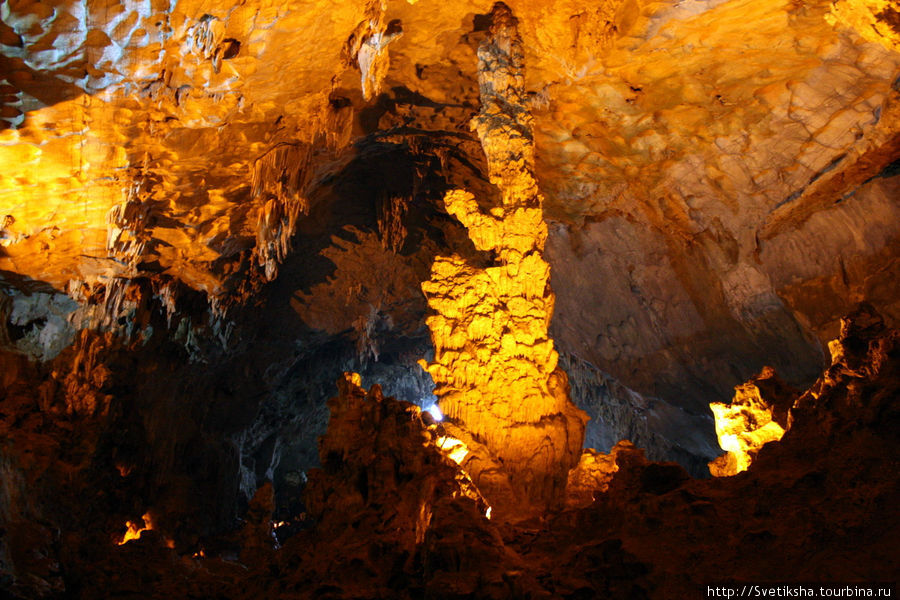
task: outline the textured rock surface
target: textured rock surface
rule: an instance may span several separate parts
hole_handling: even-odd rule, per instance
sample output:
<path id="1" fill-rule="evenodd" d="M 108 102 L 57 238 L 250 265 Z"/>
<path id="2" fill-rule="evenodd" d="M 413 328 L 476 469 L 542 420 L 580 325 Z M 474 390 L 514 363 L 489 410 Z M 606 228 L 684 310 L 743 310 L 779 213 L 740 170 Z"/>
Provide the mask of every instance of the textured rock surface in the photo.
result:
<path id="1" fill-rule="evenodd" d="M 634 445 L 626 439 L 616 444 L 608 454 L 591 449 L 587 449 L 582 454 L 577 465 L 570 470 L 568 474 L 566 489 L 566 508 L 584 508 L 591 505 L 599 495 L 608 491 L 610 481 L 618 470 L 617 460 L 619 452 L 629 452 L 634 450 Z"/>
<path id="2" fill-rule="evenodd" d="M 103 463 L 105 448 L 68 422 L 34 410 L 15 381 L 34 365 L 2 354 L 8 393 L 3 402 L 5 417 L 22 420 L 4 454 L 0 500 L 6 531 L 0 539 L 0 583 L 13 598 L 215 597 L 247 599 L 286 593 L 299 597 L 362 598 L 579 598 L 583 597 L 640 598 L 693 597 L 712 581 L 889 581 L 894 571 L 897 529 L 894 501 L 900 489 L 896 460 L 900 419 L 900 332 L 887 328 L 871 307 L 865 306 L 845 320 L 840 337 L 833 345 L 835 361 L 791 409 L 791 426 L 779 443 L 764 446 L 748 470 L 733 477 L 694 480 L 675 464 L 648 462 L 639 448 L 621 442 L 608 457 L 591 452 L 571 478 L 572 508 L 512 526 L 491 521 L 460 467 L 441 453 L 436 443 L 443 432 L 413 405 L 382 397 L 375 386 L 366 393 L 354 375 L 341 380 L 339 395 L 331 401 L 332 429 L 321 441 L 323 469 L 311 475 L 308 514 L 298 517 L 301 530 L 277 547 L 271 536 L 272 487 L 262 486 L 230 534 L 191 539 L 190 522 L 172 523 L 174 501 L 149 511 L 154 528 L 120 546 L 126 515 L 109 509 L 125 499 L 143 465 L 130 472 L 121 444 L 117 464 Z M 142 514 L 137 507 L 126 518 L 135 522 Z M 71 439 L 56 428 L 73 428 Z"/>
<path id="3" fill-rule="evenodd" d="M 832 13 L 827 19 L 830 24 L 843 23 L 854 28 L 860 35 L 869 40 L 880 43 L 889 48 L 896 50 L 900 49 L 900 5 L 894 0 L 847 0 L 833 4 Z"/>
<path id="4" fill-rule="evenodd" d="M 828 365 L 826 343 L 842 334 L 841 317 L 863 300 L 882 313 L 848 323 L 827 375 L 796 407 L 791 431 L 759 452 L 749 471 L 717 481 L 686 481 L 677 466 L 645 464 L 637 451 L 618 452 L 614 477 L 585 468 L 582 488 L 610 486 L 591 507 L 510 529 L 487 520 L 476 505 L 438 504 L 429 530 L 411 558 L 372 537 L 353 547 L 356 561 L 328 563 L 342 551 L 312 529 L 302 494 L 308 470 L 319 462 L 315 438 L 325 432 L 334 379 L 348 370 L 423 408 L 433 402 L 433 385 L 415 362 L 433 359 L 422 290 L 436 256 L 458 256 L 477 270 L 495 266 L 499 257 L 479 249 L 444 203 L 448 191 L 465 190 L 476 200 L 459 214 L 486 217 L 503 204 L 490 154 L 468 124 L 481 109 L 477 48 L 490 34 L 489 2 L 465 0 L 321 2 L 22 2 L 0 4 L 0 592 L 25 598 L 366 596 L 359 577 L 384 596 L 682 597 L 694 595 L 696 583 L 720 577 L 890 579 L 896 548 L 896 352 L 878 331 L 900 319 L 897 3 L 893 0 L 612 0 L 596 3 L 511 0 L 527 66 L 518 100 L 533 136 L 533 168 L 547 228 L 544 252 L 556 301 L 550 331 L 577 404 L 591 415 L 585 438 L 603 452 L 626 436 L 652 460 L 677 460 L 695 476 L 718 451 L 708 403 L 731 399 L 733 387 L 771 364 L 790 385 L 803 390 Z M 471 433 L 463 466 L 474 477 L 492 477 L 504 469 Z M 146 514 L 154 526 L 137 540 L 115 545 Z M 271 502 L 282 547 L 276 551 L 268 541 Z M 464 440 L 466 432 L 448 423 L 442 437 Z"/>
<path id="5" fill-rule="evenodd" d="M 711 416 L 693 414 L 661 398 L 647 397 L 637 393 L 587 362 L 565 354 L 560 359 L 560 366 L 568 373 L 572 399 L 590 417 L 585 430 L 585 447 L 608 453 L 619 440 L 629 440 L 644 451 L 650 460 L 680 462 L 695 478 L 708 475 L 707 463 L 720 453 L 719 444 L 709 438 L 709 431 L 714 429 Z"/>
<path id="6" fill-rule="evenodd" d="M 712 403 L 710 407 L 716 421 L 716 430 L 720 446 L 727 453 L 709 464 L 712 476 L 730 476 L 746 470 L 766 443 L 779 441 L 789 426 L 789 412 L 799 394 L 781 381 L 772 368 L 765 368 L 758 376 L 735 388 L 735 395 L 730 403 Z"/>
<path id="7" fill-rule="evenodd" d="M 437 314 L 427 318 L 435 349 L 434 362 L 422 364 L 435 380 L 435 392 L 446 415 L 480 439 L 505 468 L 516 493 L 542 509 L 559 503 L 564 497 L 566 474 L 576 463 L 582 447 L 586 417 L 569 401 L 566 374 L 557 368 L 558 356 L 547 333 L 555 299 L 548 286 L 549 266 L 542 257 L 547 231 L 542 212 L 543 199 L 532 174 L 533 152 L 531 117 L 525 98 L 523 52 L 515 18 L 504 3 L 494 4 L 489 35 L 478 49 L 481 110 L 472 122 L 486 152 L 491 182 L 499 188 L 501 203 L 484 212 L 472 194 L 458 189 L 447 193 L 444 200 L 448 212 L 464 223 L 477 249 L 495 254 L 494 264 L 482 268 L 468 264 L 461 256 L 436 258 L 430 280 L 422 285 L 430 306 Z M 502 518 L 515 518 L 515 507 L 499 500 L 507 494 L 494 495 L 489 482 L 475 479 Z"/>
<path id="8" fill-rule="evenodd" d="M 588 9 L 572 2 L 544 4 L 525 0 L 509 4 L 519 20 L 527 71 L 524 84 L 533 123 L 537 177 L 551 223 L 547 247 L 557 298 L 553 335 L 560 349 L 596 366 L 644 396 L 657 397 L 702 416 L 710 399 L 726 400 L 732 387 L 771 363 L 792 384 L 810 381 L 824 361 L 816 349 L 836 335 L 839 317 L 857 301 L 870 300 L 891 320 L 897 318 L 897 185 L 891 164 L 898 157 L 896 96 L 897 54 L 891 51 L 893 3 L 882 0 L 651 3 L 640 0 L 606 1 Z M 486 34 L 488 6 L 473 2 L 393 1 L 321 7 L 309 2 L 274 6 L 250 3 L 212 7 L 196 1 L 116 7 L 15 3 L 3 12 L 4 116 L 0 189 L 0 271 L 18 293 L 38 282 L 48 283 L 97 315 L 72 327 L 133 320 L 133 304 L 161 301 L 173 316 L 172 328 L 189 347 L 211 334 L 229 344 L 220 313 L 276 275 L 294 234 L 318 210 L 335 210 L 326 191 L 354 159 L 377 156 L 391 143 L 419 154 L 418 172 L 444 170 L 485 203 L 488 173 L 467 124 L 478 103 L 476 47 Z M 368 175 L 382 187 L 411 175 L 384 165 Z M 212 296 L 212 315 L 184 319 L 202 295 Z M 419 191 L 402 197 L 443 208 L 439 193 Z M 396 303 L 421 303 L 417 286 L 403 286 Z M 54 337 L 33 321 L 31 337 Z"/>

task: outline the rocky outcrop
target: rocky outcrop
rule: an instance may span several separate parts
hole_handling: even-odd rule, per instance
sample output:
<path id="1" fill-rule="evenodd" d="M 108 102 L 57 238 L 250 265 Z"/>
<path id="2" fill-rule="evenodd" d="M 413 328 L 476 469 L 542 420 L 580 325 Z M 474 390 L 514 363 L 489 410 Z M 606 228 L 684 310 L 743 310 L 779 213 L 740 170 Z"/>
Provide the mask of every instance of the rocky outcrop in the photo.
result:
<path id="1" fill-rule="evenodd" d="M 382 396 L 380 387 L 376 384 L 368 392 L 360 386 L 361 380 L 358 374 L 347 374 L 338 383 L 339 395 L 329 400 L 330 418 L 328 431 L 319 441 L 319 452 L 323 468 L 310 470 L 307 491 L 307 503 L 310 515 L 319 521 L 333 519 L 353 519 L 355 514 L 369 507 L 383 507 L 397 514 L 397 528 L 416 533 L 411 545 L 423 541 L 434 505 L 439 499 L 464 497 L 487 510 L 487 506 L 466 475 L 452 461 L 448 462 L 438 448 L 436 426 L 427 425 L 418 406 Z"/>
<path id="2" fill-rule="evenodd" d="M 795 420 L 795 413 L 811 412 L 818 403 L 818 397 L 835 386 L 846 383 L 846 376 L 867 377 L 877 376 L 882 365 L 892 350 L 894 333 L 889 333 L 879 340 L 886 329 L 882 316 L 869 304 L 864 302 L 852 313 L 842 319 L 840 337 L 829 344 L 832 364 L 811 389 L 802 395 L 779 379 L 773 369 L 767 367 L 756 377 L 735 389 L 734 399 L 728 404 L 714 403 L 710 405 L 716 420 L 716 428 L 720 446 L 727 452 L 708 465 L 713 476 L 731 476 L 746 470 L 767 443 L 779 441 Z M 807 424 L 811 417 L 806 416 Z"/>
<path id="3" fill-rule="evenodd" d="M 896 545 L 896 335 L 889 330 L 900 318 L 900 127 L 896 0 L 697 0 L 509 1 L 518 20 L 481 13 L 490 6 L 443 0 L 91 2 L 22 0 L 0 7 L 0 595 L 25 598 L 182 597 L 691 597 L 701 582 L 726 578 L 891 579 Z M 417 478 L 397 457 L 335 470 L 327 489 L 359 510 L 360 521 L 343 521 L 318 507 L 321 528 L 314 528 L 302 495 L 308 470 L 319 463 L 315 438 L 325 433 L 333 379 L 345 370 L 423 407 L 434 402 L 432 383 L 415 360 L 448 365 L 455 351 L 494 368 L 494 378 L 463 372 L 464 383 L 488 390 L 498 422 L 531 421 L 499 443 L 517 448 L 513 457 L 459 418 L 432 431 L 442 465 L 465 471 L 509 507 L 535 472 L 551 473 L 533 489 L 556 506 L 569 483 L 578 507 L 511 526 L 473 501 L 437 501 L 425 535 L 389 529 L 387 510 L 359 497 L 411 493 L 384 464 Z M 696 475 L 716 450 L 708 403 L 721 402 L 765 364 L 799 390 L 827 372 L 791 409 L 784 437 L 759 449 L 747 471 L 709 481 L 687 480 L 672 458 Z M 439 348 L 430 348 L 422 287 L 436 257 L 460 256 L 430 299 L 486 308 L 479 314 L 449 316 Z M 646 452 L 618 447 L 615 458 L 577 449 L 581 416 L 571 410 L 558 367 L 568 372 L 573 398 L 591 417 L 584 437 L 603 452 L 624 437 Z M 840 318 L 864 300 L 885 317 L 867 308 L 842 325 Z M 532 384 L 502 373 L 506 366 L 525 369 Z M 536 469 L 521 462 L 545 441 Z M 421 450 L 398 442 L 387 446 L 404 456 Z M 473 390 L 465 409 L 476 414 L 482 402 Z M 129 527 L 141 536 L 118 546 Z"/>
<path id="4" fill-rule="evenodd" d="M 329 401 L 330 416 L 328 432 L 320 439 L 319 447 L 322 469 L 311 469 L 305 493 L 309 516 L 316 521 L 315 567 L 318 572 L 318 586 L 331 585 L 350 595 L 368 596 L 391 595 L 391 589 L 409 591 L 409 580 L 419 568 L 437 572 L 450 567 L 441 557 L 449 550 L 444 539 L 450 526 L 446 519 L 460 520 L 465 527 L 470 520 L 484 520 L 489 507 L 466 473 L 440 450 L 440 428 L 414 405 L 383 396 L 377 383 L 367 391 L 361 387 L 359 375 L 348 373 L 338 381 L 338 395 Z M 350 570 L 360 575 L 356 583 L 346 577 Z M 443 523 L 437 530 L 433 529 L 434 520 Z"/>
<path id="5" fill-rule="evenodd" d="M 56 299 L 14 319 L 20 349 L 47 359 L 84 327 L 127 328 L 133 335 L 150 335 L 135 324 L 135 308 L 158 299 L 172 318 L 167 325 L 196 360 L 209 360 L 208 342 L 237 346 L 225 309 L 255 301 L 325 212 L 342 217 L 331 233 L 347 241 L 343 225 L 374 235 L 408 267 L 389 300 L 406 311 L 404 331 L 423 327 L 420 282 L 427 279 L 431 256 L 461 252 L 441 201 L 448 188 L 468 190 L 484 208 L 498 204 L 483 151 L 467 125 L 478 103 L 476 48 L 488 34 L 489 18 L 465 3 L 358 1 L 335 6 L 305 2 L 276 11 L 253 2 L 212 10 L 192 1 L 109 12 L 98 5 L 19 3 L 4 13 L 0 131 L 0 278 L 17 295 L 53 289 Z M 609 0 L 586 9 L 576 2 L 514 4 L 526 63 L 521 97 L 533 131 L 534 170 L 550 225 L 544 259 L 551 264 L 556 301 L 552 335 L 558 350 L 593 364 L 645 398 L 657 398 L 701 418 L 710 400 L 727 400 L 734 385 L 771 363 L 794 386 L 810 382 L 826 360 L 817 348 L 836 335 L 839 318 L 858 300 L 872 301 L 891 323 L 897 318 L 897 151 L 896 54 L 889 43 L 893 4 L 886 1 L 681 3 Z M 383 310 L 368 281 L 345 312 L 341 295 L 303 284 L 293 288 L 307 297 L 317 322 L 345 331 L 349 317 L 362 350 L 375 360 L 380 330 L 390 329 L 399 311 Z M 320 244 L 302 259 L 312 270 L 347 248 Z M 373 193 L 385 207 L 371 222 L 360 222 Z M 426 244 L 435 246 L 413 260 L 409 252 Z"/>
<path id="6" fill-rule="evenodd" d="M 197 514 L 184 513 L 187 498 L 174 493 L 198 474 L 183 470 L 169 478 L 170 493 L 154 488 L 148 468 L 120 440 L 115 456 L 107 456 L 107 442 L 84 433 L 104 431 L 84 415 L 64 417 L 38 411 L 23 379 L 37 367 L 16 355 L 2 354 L 4 383 L 0 507 L 5 529 L 0 536 L 0 589 L 14 598 L 210 597 L 259 598 L 288 589 L 298 597 L 363 598 L 462 598 L 689 597 L 711 581 L 777 579 L 788 581 L 890 581 L 898 532 L 893 513 L 900 482 L 895 463 L 900 427 L 900 335 L 867 305 L 845 318 L 832 363 L 820 379 L 796 401 L 788 416 L 790 426 L 779 443 L 765 445 L 747 470 L 731 477 L 695 480 L 676 464 L 649 462 L 640 449 L 623 441 L 608 455 L 588 451 L 569 476 L 570 508 L 513 525 L 486 518 L 486 506 L 460 465 L 449 456 L 461 445 L 442 442 L 462 431 L 435 423 L 413 405 L 381 397 L 377 386 L 366 392 L 353 375 L 341 379 L 339 395 L 330 402 L 331 429 L 321 440 L 322 470 L 310 474 L 305 513 L 293 515 L 297 531 L 276 545 L 272 532 L 273 487 L 261 485 L 247 511 L 225 533 L 197 535 Z M 120 546 L 127 521 L 149 528 Z M 764 376 L 755 383 L 764 398 L 771 397 L 773 378 Z M 171 409 L 159 423 L 184 426 Z M 152 450 L 157 460 L 168 459 L 157 439 Z M 139 430 L 133 422 L 121 433 L 132 436 Z M 784 419 L 783 405 L 776 403 L 775 419 Z M 141 499 L 155 498 L 150 509 Z"/>
<path id="7" fill-rule="evenodd" d="M 886 47 L 895 50 L 900 50 L 900 4 L 894 0 L 843 0 L 832 5 L 831 13 L 827 18 L 829 23 L 847 25 L 852 26 L 863 38 L 882 44 Z"/>
<path id="8" fill-rule="evenodd" d="M 585 450 L 582 454 L 577 465 L 569 471 L 566 489 L 566 508 L 584 508 L 591 505 L 596 499 L 598 495 L 607 492 L 611 480 L 618 469 L 617 458 L 620 451 L 632 451 L 636 448 L 630 441 L 622 440 L 615 445 L 608 454 L 590 448 Z"/>
<path id="9" fill-rule="evenodd" d="M 789 413 L 799 393 L 779 379 L 773 368 L 766 367 L 755 378 L 735 388 L 735 395 L 730 403 L 712 403 L 710 407 L 716 422 L 716 431 L 720 446 L 726 453 L 709 464 L 710 473 L 715 476 L 730 476 L 746 470 L 766 443 L 779 441 L 789 425 Z"/>

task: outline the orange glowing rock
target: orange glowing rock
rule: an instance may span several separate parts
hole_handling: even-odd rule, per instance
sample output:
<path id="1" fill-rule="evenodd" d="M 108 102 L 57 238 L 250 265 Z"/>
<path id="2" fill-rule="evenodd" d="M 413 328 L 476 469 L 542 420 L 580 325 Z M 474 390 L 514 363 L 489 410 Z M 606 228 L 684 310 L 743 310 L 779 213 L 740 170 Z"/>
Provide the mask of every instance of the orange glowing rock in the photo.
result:
<path id="1" fill-rule="evenodd" d="M 118 545 L 123 545 L 130 541 L 139 539 L 143 531 L 152 530 L 153 528 L 151 516 L 146 512 L 138 522 L 126 521 L 127 530 Z"/>
<path id="2" fill-rule="evenodd" d="M 890 50 L 900 51 L 900 32 L 897 28 L 896 21 L 897 16 L 900 12 L 900 0 L 844 0 L 840 2 L 834 2 L 830 8 L 831 13 L 825 17 L 828 24 L 849 26 L 856 30 L 862 37 L 869 41 L 881 44 Z"/>
<path id="3" fill-rule="evenodd" d="M 134 522 L 130 521 L 126 521 L 126 531 L 121 540 L 117 544 L 121 546 L 131 541 L 140 539 L 143 532 L 157 529 L 149 512 L 143 515 L 139 521 Z M 164 537 L 163 542 L 166 548 L 175 549 L 175 544 L 174 540 Z"/>
<path id="4" fill-rule="evenodd" d="M 440 436 L 435 442 L 439 449 L 449 458 L 460 465 L 469 453 L 468 447 L 463 442 L 458 439 L 447 436 Z"/>
<path id="5" fill-rule="evenodd" d="M 771 367 L 765 367 L 760 374 L 746 383 L 735 387 L 735 396 L 729 404 L 711 402 L 710 407 L 714 415 L 719 445 L 728 453 L 709 463 L 710 473 L 715 476 L 731 476 L 746 470 L 755 458 L 760 448 L 768 442 L 780 440 L 788 427 L 788 412 L 796 397 L 796 393 L 780 381 Z"/>
<path id="6" fill-rule="evenodd" d="M 432 375 L 444 414 L 482 441 L 492 456 L 482 460 L 501 464 L 517 494 L 537 508 L 561 503 L 568 471 L 578 462 L 587 417 L 569 401 L 566 375 L 556 367 L 558 357 L 548 333 L 555 298 L 549 287 L 549 266 L 542 255 L 548 231 L 541 212 L 543 199 L 533 175 L 533 146 L 530 114 L 525 99 L 522 50 L 515 19 L 506 6 L 497 2 L 492 12 L 491 36 L 478 49 L 482 109 L 472 122 L 487 156 L 491 182 L 501 190 L 502 204 L 483 213 L 471 192 L 452 190 L 445 195 L 446 210 L 464 225 L 477 249 L 495 252 L 495 265 L 477 269 L 457 255 L 435 259 L 430 280 L 421 285 L 434 314 L 427 319 L 435 348 L 434 363 L 420 363 Z M 513 508 L 503 484 L 498 489 L 495 469 L 486 469 L 483 476 L 476 470 L 469 473 L 496 510 L 508 517 Z"/>
<path id="7" fill-rule="evenodd" d="M 566 508 L 583 508 L 591 505 L 598 495 L 607 491 L 611 480 L 619 469 L 617 458 L 620 452 L 629 452 L 636 451 L 635 445 L 626 440 L 622 440 L 615 445 L 608 454 L 591 449 L 584 450 L 578 463 L 568 474 L 566 493 Z"/>

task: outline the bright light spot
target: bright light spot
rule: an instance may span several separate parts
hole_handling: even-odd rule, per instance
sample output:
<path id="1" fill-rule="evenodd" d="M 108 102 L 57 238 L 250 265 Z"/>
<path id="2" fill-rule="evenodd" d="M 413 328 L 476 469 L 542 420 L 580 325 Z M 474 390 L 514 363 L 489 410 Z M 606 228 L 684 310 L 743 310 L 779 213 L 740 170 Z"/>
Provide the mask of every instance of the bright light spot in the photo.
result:
<path id="1" fill-rule="evenodd" d="M 140 539 L 142 532 L 155 529 L 153 522 L 149 513 L 145 513 L 140 520 L 136 522 L 126 521 L 127 530 L 118 545 L 123 545 L 130 541 Z M 164 539 L 166 548 L 175 549 L 175 542 L 171 539 Z"/>
<path id="2" fill-rule="evenodd" d="M 780 440 L 785 432 L 781 425 L 773 419 L 774 406 L 763 397 L 755 379 L 735 388 L 735 396 L 730 403 L 711 403 L 710 407 L 714 415 L 716 431 L 720 447 L 730 454 L 724 462 L 717 460 L 710 464 L 711 473 L 716 476 L 730 476 L 747 470 L 759 449 L 768 442 Z M 774 376 L 774 371 L 765 368 L 758 378 L 763 379 Z"/>
<path id="3" fill-rule="evenodd" d="M 429 413 L 437 421 L 442 421 L 444 417 L 442 412 L 436 403 L 433 403 L 424 410 Z"/>
<path id="4" fill-rule="evenodd" d="M 437 447 L 441 450 L 452 460 L 458 464 L 461 464 L 469 452 L 467 446 L 461 441 L 455 438 L 446 436 L 442 436 L 437 439 Z"/>
<path id="5" fill-rule="evenodd" d="M 148 530 L 152 529 L 152 525 L 149 513 L 147 513 L 137 522 L 126 521 L 127 530 L 118 545 L 122 545 L 133 540 L 139 539 L 142 532 Z"/>
<path id="6" fill-rule="evenodd" d="M 489 506 L 486 511 L 485 515 L 488 520 L 490 520 L 491 519 L 492 507 Z"/>

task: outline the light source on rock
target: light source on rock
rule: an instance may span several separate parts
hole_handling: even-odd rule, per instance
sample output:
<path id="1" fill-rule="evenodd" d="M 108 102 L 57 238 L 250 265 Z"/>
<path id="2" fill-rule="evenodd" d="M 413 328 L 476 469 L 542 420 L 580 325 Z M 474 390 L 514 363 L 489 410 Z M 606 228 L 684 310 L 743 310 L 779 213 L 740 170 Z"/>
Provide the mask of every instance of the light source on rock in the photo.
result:
<path id="1" fill-rule="evenodd" d="M 796 397 L 795 393 L 776 376 L 774 369 L 765 366 L 760 374 L 744 384 L 735 387 L 735 396 L 730 403 L 711 403 L 710 408 L 713 412 L 719 444 L 726 454 L 709 463 L 710 473 L 715 476 L 730 476 L 747 470 L 761 448 L 767 443 L 780 440 L 788 427 L 788 413 Z"/>
<path id="2" fill-rule="evenodd" d="M 151 517 L 149 513 L 145 513 L 138 522 L 126 521 L 127 530 L 118 545 L 123 545 L 130 541 L 139 539 L 143 531 L 153 530 Z"/>
<path id="3" fill-rule="evenodd" d="M 437 447 L 441 450 L 452 460 L 456 463 L 461 465 L 463 461 L 469 453 L 469 449 L 461 440 L 446 436 L 442 436 L 437 439 L 436 443 Z"/>
<path id="4" fill-rule="evenodd" d="M 154 522 L 149 512 L 143 515 L 139 521 L 134 522 L 130 521 L 126 521 L 126 531 L 122 538 L 116 545 L 122 546 L 131 541 L 140 539 L 143 531 L 151 531 L 156 529 Z M 164 543 L 167 548 L 175 548 L 174 540 L 165 538 Z"/>
<path id="5" fill-rule="evenodd" d="M 432 416 L 434 420 L 438 422 L 443 421 L 444 417 L 443 413 L 437 403 L 433 403 L 424 409 L 424 410 Z"/>

